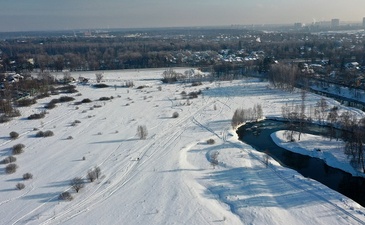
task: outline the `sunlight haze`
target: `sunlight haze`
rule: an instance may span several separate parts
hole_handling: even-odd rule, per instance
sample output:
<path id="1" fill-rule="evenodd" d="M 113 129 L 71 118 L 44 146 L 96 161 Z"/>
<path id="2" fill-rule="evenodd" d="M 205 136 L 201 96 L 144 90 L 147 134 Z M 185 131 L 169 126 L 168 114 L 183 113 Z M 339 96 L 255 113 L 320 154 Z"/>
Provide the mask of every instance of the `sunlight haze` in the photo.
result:
<path id="1" fill-rule="evenodd" d="M 54 30 L 63 29 L 116 28 L 174 27 L 187 26 L 243 25 L 256 24 L 288 24 L 299 22 L 309 24 L 315 21 L 328 21 L 336 17 L 342 22 L 360 22 L 365 15 L 365 0 L 352 0 L 348 1 L 338 0 L 322 0 L 318 1 L 310 0 L 305 1 L 291 0 L 283 0 L 271 1 L 267 0 L 249 1 L 228 0 L 224 1 L 215 0 L 207 1 L 199 0 L 173 1 L 163 0 L 149 1 L 145 0 L 127 1 L 107 0 L 103 1 L 97 0 L 82 0 L 74 1 L 68 0 L 60 1 L 32 0 L 34 1 L 22 0 L 14 1 L 6 0 L 1 2 L 0 15 L 0 31 Z"/>

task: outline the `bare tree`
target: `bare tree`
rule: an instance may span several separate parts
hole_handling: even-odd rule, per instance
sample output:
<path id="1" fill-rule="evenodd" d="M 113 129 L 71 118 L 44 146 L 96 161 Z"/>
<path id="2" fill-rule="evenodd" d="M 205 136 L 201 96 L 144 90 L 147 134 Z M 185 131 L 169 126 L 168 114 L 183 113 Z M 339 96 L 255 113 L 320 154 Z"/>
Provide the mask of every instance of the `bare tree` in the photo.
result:
<path id="1" fill-rule="evenodd" d="M 270 70 L 268 74 L 269 81 L 274 87 L 290 91 L 294 91 L 294 86 L 297 80 L 298 70 L 298 68 L 294 66 L 282 64 L 272 64 Z"/>
<path id="2" fill-rule="evenodd" d="M 324 120 L 326 117 L 328 106 L 329 108 L 327 101 L 322 97 L 316 104 L 315 115 L 316 113 L 319 122 L 322 123 L 324 122 Z"/>
<path id="3" fill-rule="evenodd" d="M 96 82 L 99 83 L 101 82 L 103 78 L 103 74 L 101 73 L 97 73 L 95 74 L 96 78 Z"/>
<path id="4" fill-rule="evenodd" d="M 334 136 L 335 138 L 335 127 L 339 116 L 338 115 L 338 108 L 336 107 L 332 107 L 329 112 L 327 118 L 328 121 L 330 126 L 329 127 L 329 132 L 330 138 L 331 140 Z"/>
<path id="5" fill-rule="evenodd" d="M 99 179 L 101 175 L 101 171 L 100 167 L 96 166 L 95 165 L 94 171 L 97 179 Z"/>
<path id="6" fill-rule="evenodd" d="M 91 182 L 93 182 L 96 178 L 96 174 L 94 170 L 89 170 L 87 174 L 87 179 Z"/>
<path id="7" fill-rule="evenodd" d="M 78 193 L 80 189 L 81 191 L 82 187 L 83 189 L 85 185 L 83 179 L 80 177 L 76 177 L 72 179 L 70 183 L 72 188 Z"/>
<path id="8" fill-rule="evenodd" d="M 306 118 L 305 109 L 306 111 L 306 106 L 305 102 L 306 98 L 306 92 L 303 88 L 301 91 L 301 101 L 299 117 L 299 131 L 298 140 L 300 140 L 301 135 L 303 132 L 305 128 L 307 123 Z"/>
<path id="9" fill-rule="evenodd" d="M 287 120 L 286 127 L 287 130 L 286 135 L 288 140 L 291 141 L 295 141 L 294 136 L 295 130 L 297 127 L 299 119 L 299 106 L 297 105 L 293 105 L 290 107 L 287 103 L 286 105 L 282 107 L 282 115 L 285 120 Z"/>
<path id="10" fill-rule="evenodd" d="M 146 139 L 148 134 L 147 129 L 145 125 L 139 125 L 137 128 L 137 136 L 141 139 Z"/>
<path id="11" fill-rule="evenodd" d="M 210 155 L 210 162 L 213 167 L 214 170 L 215 166 L 218 166 L 219 165 L 218 158 L 219 152 L 217 151 L 213 151 Z"/>

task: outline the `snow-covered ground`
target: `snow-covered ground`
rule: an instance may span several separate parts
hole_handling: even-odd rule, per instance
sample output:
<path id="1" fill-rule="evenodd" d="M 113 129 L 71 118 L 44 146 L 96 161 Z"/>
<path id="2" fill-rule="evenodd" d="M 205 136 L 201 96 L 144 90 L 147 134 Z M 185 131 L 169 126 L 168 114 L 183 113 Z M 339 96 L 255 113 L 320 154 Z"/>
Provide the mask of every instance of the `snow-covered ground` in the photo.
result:
<path id="1" fill-rule="evenodd" d="M 164 70 L 106 71 L 104 77 L 110 88 L 100 89 L 79 85 L 77 89 L 83 95 L 71 94 L 78 101 L 89 97 L 93 102 L 76 106 L 72 103 L 61 103 L 41 120 L 28 120 L 24 118 L 42 110 L 45 103 L 61 96 L 51 96 L 28 108 L 21 108 L 22 116 L 8 123 L 0 124 L 0 159 L 10 155 L 12 145 L 20 143 L 25 145 L 25 152 L 16 156 L 18 168 L 15 174 L 4 174 L 5 165 L 0 165 L 0 224 L 189 224 L 193 225 L 214 224 L 365 224 L 365 209 L 353 201 L 315 181 L 303 177 L 295 171 L 282 167 L 272 159 L 266 167 L 263 154 L 240 142 L 229 124 L 236 107 L 250 108 L 255 104 L 262 104 L 265 117 L 280 117 L 282 105 L 288 102 L 300 102 L 300 93 L 289 93 L 269 88 L 268 83 L 250 79 L 235 81 L 205 83 L 201 86 L 193 87 L 188 84 L 163 84 L 158 80 Z M 99 165 L 102 175 L 100 179 L 92 183 L 86 181 L 86 186 L 77 193 L 70 188 L 70 180 L 75 177 L 86 177 L 87 171 Z M 203 94 L 189 102 L 179 94 L 183 91 L 188 92 L 202 90 Z M 145 140 L 138 139 L 136 133 L 138 125 L 145 125 L 149 134 Z M 54 137 L 36 138 L 34 129 L 54 131 Z M 68 189 L 75 198 L 70 202 L 58 200 L 58 195 Z M 219 165 L 213 168 L 209 161 L 213 152 L 217 152 Z M 126 80 L 133 80 L 134 88 L 120 88 L 119 84 Z M 308 93 L 307 104 L 314 105 L 320 97 Z M 10 140 L 9 134 L 12 130 L 21 134 L 17 140 Z M 28 172 L 34 176 L 32 180 L 22 181 L 22 175 Z M 76 73 L 72 76 L 95 77 L 94 73 Z M 24 190 L 16 190 L 15 186 L 19 181 L 25 184 Z M 109 101 L 97 101 L 101 97 L 115 97 Z M 210 138 L 215 140 L 214 144 L 205 143 Z M 70 125 L 76 120 L 81 121 L 75 126 Z M 176 118 L 171 118 L 174 112 L 180 115 Z M 146 85 L 143 89 L 135 88 L 142 85 Z M 363 116 L 361 111 L 356 110 L 359 116 Z M 335 100 L 329 104 L 339 105 Z"/>

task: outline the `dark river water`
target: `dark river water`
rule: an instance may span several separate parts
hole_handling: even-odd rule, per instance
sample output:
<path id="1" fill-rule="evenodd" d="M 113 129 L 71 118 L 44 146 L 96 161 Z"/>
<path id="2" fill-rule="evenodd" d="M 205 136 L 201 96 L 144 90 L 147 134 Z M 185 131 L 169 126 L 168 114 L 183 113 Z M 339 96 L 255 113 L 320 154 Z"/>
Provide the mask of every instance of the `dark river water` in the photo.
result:
<path id="1" fill-rule="evenodd" d="M 354 177 L 349 173 L 343 171 L 329 166 L 320 159 L 307 156 L 292 152 L 278 146 L 273 142 L 270 136 L 273 133 L 280 130 L 286 130 L 285 126 L 285 122 L 283 122 L 272 120 L 266 120 L 261 122 L 249 123 L 239 128 L 237 132 L 240 140 L 250 145 L 260 152 L 268 151 L 270 156 L 277 160 L 282 165 L 295 170 L 305 177 L 308 177 L 318 181 L 332 189 L 354 200 L 363 206 L 365 206 L 365 178 Z M 326 128 L 317 125 L 309 124 L 305 130 L 305 133 L 326 136 Z"/>

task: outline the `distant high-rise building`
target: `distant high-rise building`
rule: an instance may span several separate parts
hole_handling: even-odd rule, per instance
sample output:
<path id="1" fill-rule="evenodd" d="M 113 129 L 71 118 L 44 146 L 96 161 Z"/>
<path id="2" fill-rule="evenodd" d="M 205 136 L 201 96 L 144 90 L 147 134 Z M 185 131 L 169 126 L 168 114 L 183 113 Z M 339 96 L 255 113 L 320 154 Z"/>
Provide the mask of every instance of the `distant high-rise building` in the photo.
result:
<path id="1" fill-rule="evenodd" d="M 331 22 L 331 27 L 338 27 L 340 24 L 340 20 L 338 19 L 332 19 Z"/>
<path id="2" fill-rule="evenodd" d="M 362 24 L 363 28 L 365 28 L 365 16 L 363 19 L 363 23 Z"/>
<path id="3" fill-rule="evenodd" d="M 304 26 L 303 23 L 294 23 L 294 27 L 295 29 L 299 29 L 303 27 Z"/>

